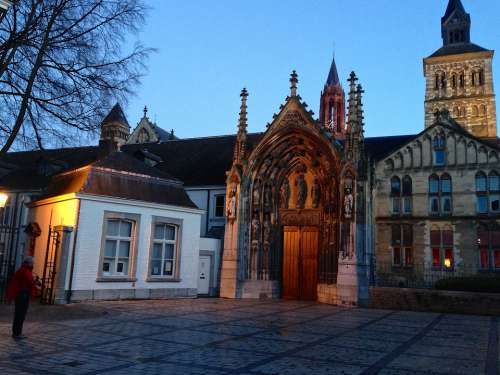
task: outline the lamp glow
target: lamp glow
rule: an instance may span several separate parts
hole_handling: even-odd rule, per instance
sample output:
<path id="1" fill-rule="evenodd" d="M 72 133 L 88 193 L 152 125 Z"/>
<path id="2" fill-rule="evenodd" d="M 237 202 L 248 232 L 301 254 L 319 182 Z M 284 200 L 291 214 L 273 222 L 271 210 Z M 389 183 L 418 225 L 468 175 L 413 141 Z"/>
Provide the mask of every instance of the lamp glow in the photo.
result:
<path id="1" fill-rule="evenodd" d="M 0 193 L 0 208 L 4 208 L 6 204 L 8 199 L 8 195 L 3 193 Z"/>
<path id="2" fill-rule="evenodd" d="M 451 259 L 448 258 L 444 260 L 444 264 L 446 268 L 451 268 Z"/>

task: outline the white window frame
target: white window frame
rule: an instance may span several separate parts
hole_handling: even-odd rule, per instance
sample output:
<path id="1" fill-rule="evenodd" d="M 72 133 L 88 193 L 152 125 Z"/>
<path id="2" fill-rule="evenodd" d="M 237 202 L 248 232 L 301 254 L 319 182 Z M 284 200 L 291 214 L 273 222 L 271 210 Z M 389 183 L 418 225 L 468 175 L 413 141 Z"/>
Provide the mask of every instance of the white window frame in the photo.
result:
<path id="1" fill-rule="evenodd" d="M 136 214 L 105 211 L 103 216 L 102 233 L 100 256 L 97 281 L 100 282 L 132 282 L 138 280 L 135 278 L 136 268 L 136 261 L 139 229 L 140 225 L 140 215 Z M 105 253 L 106 241 L 110 239 L 119 241 L 123 237 L 117 236 L 108 236 L 108 223 L 115 220 L 130 222 L 132 225 L 131 232 L 127 274 L 106 274 L 103 270 L 105 259 Z M 118 252 L 115 257 L 118 258 Z"/>
<path id="2" fill-rule="evenodd" d="M 182 247 L 181 245 L 183 221 L 182 219 L 178 219 L 152 216 L 151 231 L 149 262 L 148 271 L 146 282 L 177 282 L 181 281 L 180 277 L 181 257 L 181 251 Z M 162 243 L 162 260 L 161 269 L 163 270 L 164 263 L 165 247 L 166 244 L 174 244 L 173 267 L 172 275 L 153 275 L 153 263 L 156 259 L 153 258 L 154 254 L 154 244 Z M 157 225 L 171 226 L 175 228 L 175 240 L 155 239 L 155 230 Z"/>

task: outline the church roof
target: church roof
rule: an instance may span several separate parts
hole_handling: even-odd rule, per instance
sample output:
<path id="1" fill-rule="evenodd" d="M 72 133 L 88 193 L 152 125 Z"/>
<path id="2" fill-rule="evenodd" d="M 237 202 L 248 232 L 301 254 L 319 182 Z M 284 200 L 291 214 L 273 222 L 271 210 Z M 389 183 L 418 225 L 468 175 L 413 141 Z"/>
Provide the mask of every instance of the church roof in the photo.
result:
<path id="1" fill-rule="evenodd" d="M 475 44 L 471 43 L 463 43 L 459 44 L 452 44 L 443 46 L 431 55 L 428 57 L 437 57 L 451 55 L 461 54 L 465 53 L 484 52 L 489 51 L 489 50 Z"/>
<path id="2" fill-rule="evenodd" d="M 328 77 L 327 78 L 326 84 L 329 85 L 339 85 L 340 83 L 338 72 L 336 65 L 335 58 L 333 58 Z"/>
<path id="3" fill-rule="evenodd" d="M 462 0 L 450 0 L 447 7 L 445 14 L 442 19 L 443 22 L 447 20 L 452 14 L 455 10 L 457 10 L 461 12 L 466 13 L 465 9 L 461 1 Z"/>
<path id="4" fill-rule="evenodd" d="M 123 111 L 119 103 L 117 103 L 111 110 L 107 116 L 106 116 L 102 122 L 102 124 L 117 123 L 123 124 L 129 127 L 129 124 Z"/>

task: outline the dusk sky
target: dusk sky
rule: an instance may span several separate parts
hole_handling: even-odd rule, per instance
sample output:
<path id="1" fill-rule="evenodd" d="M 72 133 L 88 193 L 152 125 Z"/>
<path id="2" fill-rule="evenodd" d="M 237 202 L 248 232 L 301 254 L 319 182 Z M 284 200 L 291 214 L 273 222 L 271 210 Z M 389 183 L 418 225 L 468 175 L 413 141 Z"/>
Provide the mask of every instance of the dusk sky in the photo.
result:
<path id="1" fill-rule="evenodd" d="M 295 68 L 299 75 L 299 93 L 317 115 L 320 95 L 328 73 L 334 50 L 340 77 L 346 90 L 348 74 L 355 69 L 366 92 L 364 100 L 367 136 L 419 133 L 424 127 L 424 83 L 422 59 L 441 47 L 440 21 L 449 0 L 398 1 L 394 0 L 292 0 L 286 1 L 254 0 L 250 1 L 220 0 L 213 2 L 201 1 L 149 0 L 151 8 L 146 27 L 137 38 L 145 44 L 158 50 L 148 62 L 149 71 L 137 93 L 125 107 L 131 127 L 135 127 L 140 118 L 145 104 L 149 107 L 149 117 L 166 130 L 175 129 L 176 135 L 182 138 L 229 134 L 235 133 L 239 110 L 239 92 L 245 86 L 249 91 L 249 132 L 262 132 L 289 92 L 289 74 Z M 500 2 L 496 0 L 462 0 L 472 19 L 472 42 L 493 50 L 500 50 Z M 497 55 L 494 60 L 495 83 L 500 82 L 500 63 Z"/>

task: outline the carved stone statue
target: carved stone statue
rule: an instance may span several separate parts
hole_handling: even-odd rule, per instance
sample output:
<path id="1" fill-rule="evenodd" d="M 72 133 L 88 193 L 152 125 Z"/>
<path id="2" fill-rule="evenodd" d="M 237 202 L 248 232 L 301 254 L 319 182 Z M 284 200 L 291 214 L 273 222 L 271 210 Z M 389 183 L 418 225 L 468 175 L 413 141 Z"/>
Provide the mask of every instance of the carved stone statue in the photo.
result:
<path id="1" fill-rule="evenodd" d="M 255 241 L 259 242 L 260 236 L 260 220 L 256 217 L 254 217 L 251 224 L 252 228 L 252 240 Z"/>
<path id="2" fill-rule="evenodd" d="M 303 209 L 305 206 L 306 201 L 308 193 L 308 187 L 304 175 L 300 174 L 297 178 L 295 184 L 297 188 L 297 196 L 296 207 L 299 209 Z"/>
<path id="3" fill-rule="evenodd" d="M 271 241 L 272 224 L 271 223 L 268 216 L 266 218 L 263 224 L 263 239 L 264 245 L 269 245 Z"/>
<path id="4" fill-rule="evenodd" d="M 345 192 L 344 201 L 344 216 L 347 220 L 352 218 L 352 214 L 354 201 L 351 188 L 346 188 Z"/>
<path id="5" fill-rule="evenodd" d="M 281 207 L 287 209 L 289 208 L 289 203 L 291 191 L 290 193 L 290 187 L 288 179 L 285 179 L 281 186 L 280 192 L 281 198 Z"/>
<path id="6" fill-rule="evenodd" d="M 253 189 L 252 199 L 254 207 L 255 206 L 259 206 L 260 204 L 260 184 L 257 182 L 256 182 Z"/>
<path id="7" fill-rule="evenodd" d="M 270 185 L 266 185 L 264 191 L 264 205 L 267 209 L 268 208 L 272 207 L 272 188 Z"/>
<path id="8" fill-rule="evenodd" d="M 226 217 L 230 220 L 235 219 L 236 217 L 236 193 L 237 187 L 236 189 L 236 184 L 233 183 L 231 186 L 231 190 L 230 192 L 226 210 Z"/>
<path id="9" fill-rule="evenodd" d="M 320 204 L 321 200 L 321 188 L 318 179 L 315 179 L 314 182 L 311 192 L 312 202 L 313 208 L 318 208 Z"/>

